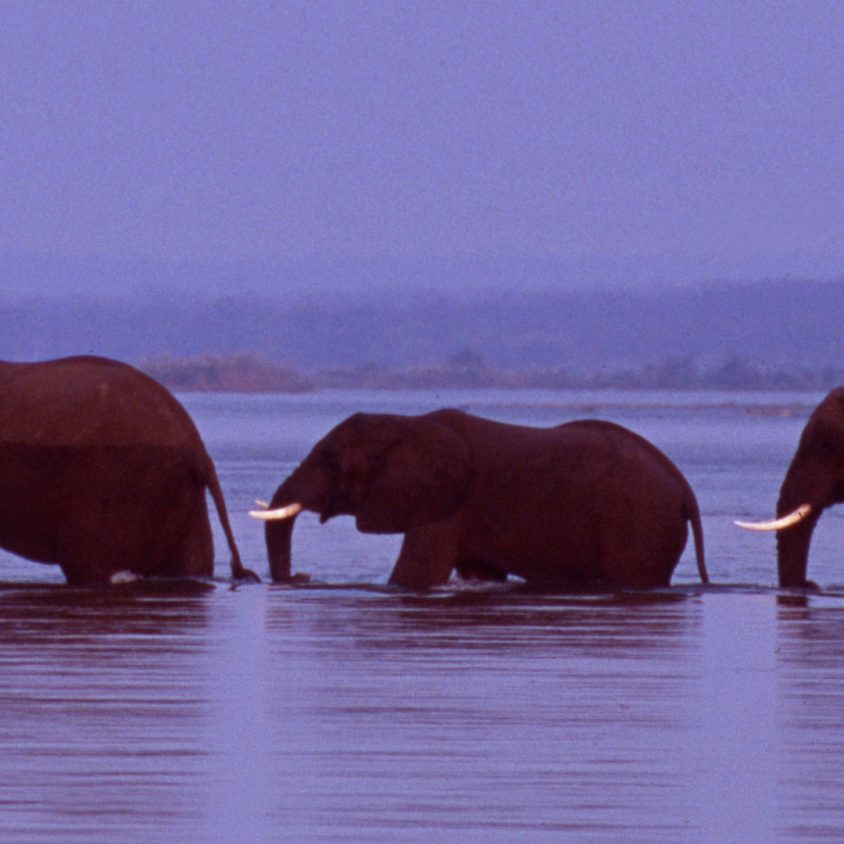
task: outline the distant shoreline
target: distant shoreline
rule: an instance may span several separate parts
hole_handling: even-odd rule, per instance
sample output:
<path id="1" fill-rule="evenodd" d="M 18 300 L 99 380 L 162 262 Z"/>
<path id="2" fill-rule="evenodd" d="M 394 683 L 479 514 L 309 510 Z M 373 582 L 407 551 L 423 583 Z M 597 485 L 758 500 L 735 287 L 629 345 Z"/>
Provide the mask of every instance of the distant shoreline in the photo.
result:
<path id="1" fill-rule="evenodd" d="M 682 286 L 648 291 L 538 289 L 463 291 L 456 276 L 453 291 L 401 286 L 388 290 L 314 292 L 285 297 L 215 296 L 210 293 L 183 298 L 146 289 L 124 299 L 68 296 L 14 300 L 0 292 L 0 358 L 15 360 L 47 359 L 86 352 L 151 366 L 173 388 L 195 391 L 296 392 L 336 386 L 363 389 L 476 388 L 784 389 L 813 391 L 844 382 L 844 340 L 839 319 L 844 310 L 844 280 L 821 282 L 795 280 Z"/>
<path id="2" fill-rule="evenodd" d="M 261 356 L 245 353 L 224 356 L 206 355 L 182 358 L 167 357 L 142 361 L 137 366 L 175 392 L 217 392 L 303 394 L 328 389 L 388 391 L 447 389 L 545 389 L 723 391 L 817 392 L 844 383 L 844 372 L 833 370 L 791 372 L 771 369 L 733 357 L 717 367 L 702 368 L 687 360 L 618 368 L 603 367 L 591 373 L 571 373 L 558 369 L 507 370 L 495 368 L 468 354 L 454 357 L 443 363 L 404 368 L 369 367 L 327 370 L 313 373 L 302 373 L 290 365 L 270 361 Z"/>

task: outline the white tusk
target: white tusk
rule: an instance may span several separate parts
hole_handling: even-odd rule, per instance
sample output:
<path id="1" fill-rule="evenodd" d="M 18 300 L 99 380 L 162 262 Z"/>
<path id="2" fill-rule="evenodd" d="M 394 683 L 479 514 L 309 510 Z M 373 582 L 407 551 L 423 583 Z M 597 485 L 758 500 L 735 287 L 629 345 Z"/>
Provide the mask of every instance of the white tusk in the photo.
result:
<path id="1" fill-rule="evenodd" d="M 249 515 L 256 519 L 267 521 L 283 520 L 295 517 L 305 508 L 299 503 L 295 503 L 273 510 L 266 509 L 250 511 Z"/>
<path id="2" fill-rule="evenodd" d="M 790 513 L 777 519 L 761 522 L 752 522 L 734 521 L 737 526 L 750 530 L 761 531 L 776 531 L 785 529 L 797 524 L 807 517 L 812 509 L 812 505 L 807 503 L 800 506 Z"/>
<path id="3" fill-rule="evenodd" d="M 269 508 L 269 503 L 263 500 L 257 499 L 256 498 L 255 503 L 256 505 L 265 510 Z"/>

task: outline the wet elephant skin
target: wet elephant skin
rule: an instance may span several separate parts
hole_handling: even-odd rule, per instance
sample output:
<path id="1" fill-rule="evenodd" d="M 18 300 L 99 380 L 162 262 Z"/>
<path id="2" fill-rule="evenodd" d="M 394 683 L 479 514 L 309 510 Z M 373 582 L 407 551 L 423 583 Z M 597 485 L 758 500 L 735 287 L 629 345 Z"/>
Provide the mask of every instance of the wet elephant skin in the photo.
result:
<path id="1" fill-rule="evenodd" d="M 138 576 L 212 576 L 215 558 L 205 495 L 207 489 L 215 503 L 230 549 L 234 577 L 249 576 L 240 561 L 216 472 L 195 425 L 179 402 L 161 385 L 129 365 L 101 358 L 81 357 L 29 364 L 0 362 L 0 547 L 31 560 L 59 565 L 70 585 L 106 584 L 119 571 Z"/>

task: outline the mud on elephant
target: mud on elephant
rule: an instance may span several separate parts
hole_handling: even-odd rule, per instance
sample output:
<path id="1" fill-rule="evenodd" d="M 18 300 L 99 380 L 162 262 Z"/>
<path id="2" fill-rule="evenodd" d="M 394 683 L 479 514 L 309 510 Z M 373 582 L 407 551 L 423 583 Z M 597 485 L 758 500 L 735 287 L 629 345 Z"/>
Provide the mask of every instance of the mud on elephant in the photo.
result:
<path id="1" fill-rule="evenodd" d="M 291 541 L 294 518 L 302 509 L 318 513 L 322 522 L 341 514 L 355 516 L 358 530 L 369 533 L 404 533 L 404 541 L 389 582 L 408 588 L 427 588 L 446 582 L 452 573 L 496 579 L 515 575 L 532 584 L 558 588 L 651 587 L 667 586 L 687 540 L 687 522 L 692 525 L 701 580 L 707 582 L 699 511 L 692 489 L 670 460 L 645 439 L 617 425 L 601 421 L 578 421 L 544 429 L 495 422 L 454 410 L 443 410 L 421 416 L 355 414 L 328 433 L 276 491 L 267 509 L 251 514 L 266 521 L 266 541 L 272 579 L 281 582 L 291 580 Z"/>
<path id="2" fill-rule="evenodd" d="M 105 584 L 121 571 L 137 576 L 211 576 L 213 572 L 213 544 L 205 496 L 206 488 L 215 503 L 230 551 L 233 577 L 256 577 L 241 564 L 214 465 L 189 414 L 163 386 L 130 366 L 100 357 L 77 357 L 39 363 L 0 363 L 0 547 L 36 562 L 59 564 L 69 584 Z"/>
<path id="3" fill-rule="evenodd" d="M 736 521 L 739 526 L 754 530 L 777 531 L 777 560 L 779 585 L 783 587 L 815 587 L 806 577 L 809 549 L 814 529 L 822 513 L 827 507 L 844 502 L 844 387 L 837 387 L 830 392 L 811 414 L 802 432 L 797 449 L 785 474 L 776 507 L 777 519 L 761 522 Z"/>

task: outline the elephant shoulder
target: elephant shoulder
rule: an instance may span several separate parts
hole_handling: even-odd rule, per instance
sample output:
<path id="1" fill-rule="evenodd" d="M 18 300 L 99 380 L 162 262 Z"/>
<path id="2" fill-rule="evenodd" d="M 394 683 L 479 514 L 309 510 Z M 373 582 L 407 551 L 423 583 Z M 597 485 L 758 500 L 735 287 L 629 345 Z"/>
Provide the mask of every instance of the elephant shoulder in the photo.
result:
<path id="1" fill-rule="evenodd" d="M 464 425 L 472 420 L 478 418 L 460 409 L 451 407 L 444 407 L 426 414 L 422 418 L 443 424 L 453 425 Z"/>

